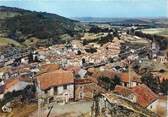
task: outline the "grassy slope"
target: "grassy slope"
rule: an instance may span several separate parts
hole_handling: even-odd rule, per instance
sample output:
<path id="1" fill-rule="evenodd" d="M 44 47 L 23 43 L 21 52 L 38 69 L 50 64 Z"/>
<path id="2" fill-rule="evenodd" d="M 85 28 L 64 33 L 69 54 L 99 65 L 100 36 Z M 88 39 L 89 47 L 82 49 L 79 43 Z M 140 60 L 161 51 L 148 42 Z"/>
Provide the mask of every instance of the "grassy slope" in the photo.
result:
<path id="1" fill-rule="evenodd" d="M 8 38 L 4 38 L 0 37 L 0 46 L 4 46 L 12 44 L 19 47 L 21 46 L 21 44 L 13 40 Z"/>

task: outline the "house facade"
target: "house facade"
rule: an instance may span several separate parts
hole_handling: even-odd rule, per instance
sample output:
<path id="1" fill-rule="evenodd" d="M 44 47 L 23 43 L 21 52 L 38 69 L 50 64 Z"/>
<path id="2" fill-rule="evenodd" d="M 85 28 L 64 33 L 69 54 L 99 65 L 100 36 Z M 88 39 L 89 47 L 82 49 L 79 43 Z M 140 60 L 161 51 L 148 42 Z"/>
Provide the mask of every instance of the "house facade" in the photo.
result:
<path id="1" fill-rule="evenodd" d="M 141 81 L 140 78 L 136 75 L 134 73 L 131 73 L 131 75 L 129 76 L 129 73 L 121 73 L 119 76 L 120 76 L 120 79 L 121 79 L 121 85 L 125 87 L 134 87 L 137 86 L 141 84 Z M 130 77 L 130 78 L 129 78 Z"/>
<path id="2" fill-rule="evenodd" d="M 102 92 L 101 91 L 103 92 L 104 90 L 96 84 L 93 80 L 93 78 L 87 78 L 83 79 L 75 79 L 75 98 L 76 102 L 78 100 L 90 100 L 92 99 L 94 94 L 98 92 Z"/>
<path id="3" fill-rule="evenodd" d="M 115 88 L 114 93 L 117 93 L 115 94 L 119 95 L 124 98 L 134 103 L 136 103 L 144 108 L 146 108 L 154 112 L 156 112 L 153 110 L 156 110 L 157 106 L 156 106 L 158 103 L 158 95 L 157 95 L 150 89 L 145 85 L 144 84 L 130 88 L 128 88 L 121 86 L 117 85 Z"/>
<path id="4" fill-rule="evenodd" d="M 151 111 L 156 113 L 161 117 L 167 117 L 168 108 L 167 104 L 168 106 L 168 99 L 167 101 L 168 97 L 168 96 L 160 96 L 158 99 L 149 105 L 148 104 L 147 109 L 151 110 Z"/>
<path id="5" fill-rule="evenodd" d="M 59 103 L 63 103 L 63 104 L 68 102 L 69 101 L 74 99 L 74 78 L 73 73 L 69 71 L 58 70 L 50 72 L 46 73 L 45 73 L 37 77 L 38 89 L 40 93 L 45 99 L 47 102 L 48 103 L 54 102 Z"/>

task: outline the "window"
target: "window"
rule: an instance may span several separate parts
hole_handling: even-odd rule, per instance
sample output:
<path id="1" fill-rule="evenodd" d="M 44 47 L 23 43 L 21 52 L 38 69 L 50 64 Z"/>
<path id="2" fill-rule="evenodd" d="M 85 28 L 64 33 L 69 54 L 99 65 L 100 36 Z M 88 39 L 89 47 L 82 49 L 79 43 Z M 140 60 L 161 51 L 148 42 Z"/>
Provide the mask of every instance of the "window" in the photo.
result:
<path id="1" fill-rule="evenodd" d="M 152 110 L 152 105 L 150 107 Z"/>
<path id="2" fill-rule="evenodd" d="M 80 90 L 84 89 L 82 88 L 84 87 L 80 86 Z"/>
<path id="3" fill-rule="evenodd" d="M 57 87 L 54 87 L 54 93 L 56 96 L 58 91 Z"/>
<path id="4" fill-rule="evenodd" d="M 127 87 L 127 83 L 124 82 L 124 86 Z"/>
<path id="5" fill-rule="evenodd" d="M 79 94 L 79 98 L 82 99 L 83 99 L 83 93 L 81 91 Z"/>
<path id="6" fill-rule="evenodd" d="M 63 88 L 65 91 L 67 89 L 67 85 L 64 85 Z"/>
<path id="7" fill-rule="evenodd" d="M 44 91 L 46 95 L 48 92 L 48 90 L 47 90 Z"/>

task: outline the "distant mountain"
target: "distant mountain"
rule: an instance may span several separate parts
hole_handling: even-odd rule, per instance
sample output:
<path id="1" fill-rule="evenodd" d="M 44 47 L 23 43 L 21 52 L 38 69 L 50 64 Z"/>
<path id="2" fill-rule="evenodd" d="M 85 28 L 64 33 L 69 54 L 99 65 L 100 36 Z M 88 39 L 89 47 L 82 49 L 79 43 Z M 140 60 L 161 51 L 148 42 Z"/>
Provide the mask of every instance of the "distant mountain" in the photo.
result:
<path id="1" fill-rule="evenodd" d="M 124 19 L 118 18 L 109 18 L 101 17 L 103 18 L 97 17 L 73 17 L 72 19 L 78 20 L 82 22 L 117 22 L 115 21 L 119 22 L 123 20 Z"/>
<path id="2" fill-rule="evenodd" d="M 2 33 L 15 40 L 19 42 L 23 42 L 27 39 L 31 37 L 36 37 L 40 39 L 49 39 L 54 41 L 58 41 L 60 39 L 59 37 L 64 34 L 67 34 L 73 37 L 75 35 L 82 30 L 81 26 L 78 22 L 78 21 L 73 20 L 54 14 L 44 12 L 40 12 L 32 11 L 16 8 L 1 6 L 0 7 L 0 33 Z"/>
<path id="3" fill-rule="evenodd" d="M 163 17 L 159 18 L 112 18 L 106 17 L 108 18 L 104 17 L 102 18 L 100 17 L 75 17 L 71 19 L 73 19 L 78 20 L 82 22 L 106 22 L 116 24 L 150 24 L 148 23 L 153 24 L 168 24 L 168 18 L 165 17 L 161 18 Z"/>

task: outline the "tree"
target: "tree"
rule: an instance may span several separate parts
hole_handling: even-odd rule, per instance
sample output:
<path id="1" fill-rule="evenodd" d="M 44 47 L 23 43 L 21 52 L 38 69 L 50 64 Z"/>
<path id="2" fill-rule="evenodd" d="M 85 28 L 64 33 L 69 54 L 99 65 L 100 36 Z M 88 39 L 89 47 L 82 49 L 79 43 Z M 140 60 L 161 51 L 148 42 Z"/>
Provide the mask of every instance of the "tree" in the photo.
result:
<path id="1" fill-rule="evenodd" d="M 28 56 L 29 63 L 33 62 L 33 53 L 30 53 Z"/>
<path id="2" fill-rule="evenodd" d="M 114 37 L 112 34 L 108 33 L 109 34 L 105 37 L 101 37 L 98 41 L 97 43 L 100 44 L 104 44 L 112 41 Z"/>
<path id="3" fill-rule="evenodd" d="M 110 78 L 103 76 L 99 78 L 101 84 L 103 84 L 103 87 L 107 90 L 112 90 L 114 88 L 114 84 L 110 79 Z"/>
<path id="4" fill-rule="evenodd" d="M 84 50 L 89 53 L 93 53 L 97 52 L 97 49 L 92 47 Z"/>
<path id="5" fill-rule="evenodd" d="M 168 80 L 166 79 L 167 80 L 162 79 L 164 80 L 160 83 L 160 90 L 164 95 L 168 95 Z"/>
<path id="6" fill-rule="evenodd" d="M 155 92 L 159 92 L 159 81 L 157 77 L 153 77 L 153 75 L 152 74 L 148 72 L 149 73 L 145 73 L 141 78 L 142 83 L 146 84 L 149 88 Z"/>
<path id="7" fill-rule="evenodd" d="M 88 43 L 88 42 L 85 38 L 83 41 L 83 46 L 87 45 Z"/>
<path id="8" fill-rule="evenodd" d="M 132 27 L 130 31 L 131 35 L 134 35 L 135 33 L 135 31 Z"/>
<path id="9" fill-rule="evenodd" d="M 105 76 L 99 77 L 99 83 L 103 84 L 104 88 L 107 90 L 113 90 L 114 89 L 116 85 L 120 85 L 121 83 L 121 82 L 120 78 L 116 75 L 112 78 L 109 78 Z"/>
<path id="10" fill-rule="evenodd" d="M 120 76 L 119 78 L 116 74 L 112 80 L 115 86 L 117 85 L 121 85 L 121 81 Z"/>

